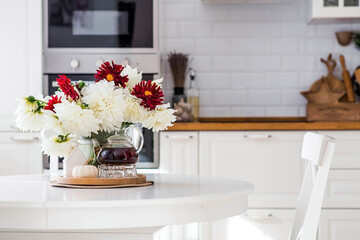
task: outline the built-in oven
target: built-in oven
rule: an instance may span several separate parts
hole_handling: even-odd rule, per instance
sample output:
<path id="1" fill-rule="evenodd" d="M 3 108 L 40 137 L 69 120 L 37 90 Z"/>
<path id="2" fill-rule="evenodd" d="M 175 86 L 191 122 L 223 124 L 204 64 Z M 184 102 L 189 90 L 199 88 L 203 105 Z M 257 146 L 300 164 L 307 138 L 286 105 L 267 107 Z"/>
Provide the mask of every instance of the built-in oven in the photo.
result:
<path id="1" fill-rule="evenodd" d="M 142 72 L 143 80 L 152 80 L 159 77 L 160 69 L 160 59 L 158 51 L 158 0 L 43 0 L 43 95 L 48 95 L 57 90 L 56 81 L 57 74 L 65 74 L 73 81 L 82 80 L 90 83 L 95 80 L 94 75 L 101 64 L 107 61 L 113 61 L 118 64 L 128 64 Z M 158 168 L 158 134 L 143 128 L 145 143 L 139 159 L 138 168 Z M 44 166 L 49 167 L 49 159 L 44 157 Z"/>

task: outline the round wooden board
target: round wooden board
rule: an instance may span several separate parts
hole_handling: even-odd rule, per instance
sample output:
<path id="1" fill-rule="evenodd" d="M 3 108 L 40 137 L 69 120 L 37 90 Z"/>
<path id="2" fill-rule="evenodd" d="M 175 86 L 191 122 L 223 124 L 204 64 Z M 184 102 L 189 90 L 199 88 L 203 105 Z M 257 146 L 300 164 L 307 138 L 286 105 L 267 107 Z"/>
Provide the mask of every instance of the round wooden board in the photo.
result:
<path id="1" fill-rule="evenodd" d="M 73 185 L 90 186 L 101 186 L 120 185 L 141 184 L 145 183 L 146 181 L 146 176 L 142 174 L 138 174 L 138 177 L 120 178 L 69 178 L 59 177 L 56 181 L 56 183 L 61 184 Z"/>
<path id="2" fill-rule="evenodd" d="M 51 181 L 50 180 L 49 184 L 54 187 L 72 188 L 81 189 L 101 189 L 118 188 L 137 187 L 151 186 L 155 183 L 152 181 L 146 181 L 145 183 L 135 184 L 131 184 L 113 185 L 79 185 L 65 184 L 61 184 L 59 183 L 55 180 Z"/>

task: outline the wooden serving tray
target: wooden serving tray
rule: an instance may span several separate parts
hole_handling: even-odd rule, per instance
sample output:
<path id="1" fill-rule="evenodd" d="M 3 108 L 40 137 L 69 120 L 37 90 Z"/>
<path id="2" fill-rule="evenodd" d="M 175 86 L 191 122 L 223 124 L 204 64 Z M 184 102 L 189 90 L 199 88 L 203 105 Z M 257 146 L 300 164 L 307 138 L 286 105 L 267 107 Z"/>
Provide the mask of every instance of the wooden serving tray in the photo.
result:
<path id="1" fill-rule="evenodd" d="M 69 178 L 59 177 L 56 181 L 56 183 L 63 185 L 65 184 L 68 185 L 92 186 L 102 186 L 121 185 L 125 185 L 142 184 L 146 183 L 146 176 L 142 174 L 138 174 L 138 177 L 120 178 Z"/>

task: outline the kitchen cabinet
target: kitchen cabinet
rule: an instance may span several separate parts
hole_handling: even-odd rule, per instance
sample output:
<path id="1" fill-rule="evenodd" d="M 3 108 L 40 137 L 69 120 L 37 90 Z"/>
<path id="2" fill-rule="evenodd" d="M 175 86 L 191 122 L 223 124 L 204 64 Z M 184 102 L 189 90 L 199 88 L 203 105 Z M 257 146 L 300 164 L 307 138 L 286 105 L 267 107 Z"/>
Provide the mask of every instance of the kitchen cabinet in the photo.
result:
<path id="1" fill-rule="evenodd" d="M 14 132 L 10 133 L 0 133 L 0 150 L 1 154 L 0 161 L 0 175 L 10 175 L 31 174 L 35 174 L 42 173 L 42 157 L 41 148 L 39 144 L 40 134 L 38 133 L 21 133 Z"/>
<path id="2" fill-rule="evenodd" d="M 168 173 L 191 174 L 198 175 L 198 132 L 188 132 L 160 132 L 160 173 Z"/>
<path id="3" fill-rule="evenodd" d="M 319 230 L 318 235 L 318 240 L 358 240 L 360 235 L 360 210 L 345 210 L 341 209 L 333 210 L 324 210 L 323 208 L 320 218 Z"/>
<path id="4" fill-rule="evenodd" d="M 23 97 L 32 94 L 34 95 L 42 93 L 42 64 L 41 59 L 42 51 L 41 44 L 42 40 L 41 29 L 42 24 L 41 22 L 42 10 L 41 0 L 35 0 L 31 1 L 25 0 L 2 0 L 0 11 L 0 29 L 1 33 L 0 50 L 1 54 L 0 63 L 1 80 L 0 97 L 1 106 L 0 117 L 0 131 L 14 131 L 14 112 L 18 103 L 17 98 Z"/>
<path id="5" fill-rule="evenodd" d="M 1 162 L 0 175 L 8 175 L 38 173 L 42 173 L 42 156 L 39 144 L 39 133 L 22 133 L 16 126 L 14 112 L 18 104 L 17 99 L 31 94 L 36 96 L 42 92 L 42 65 L 41 58 L 42 50 L 41 46 L 42 38 L 41 32 L 42 0 L 36 0 L 31 1 L 25 0 L 2 0 L 0 11 L 0 29 L 1 33 L 0 48 L 1 55 L 0 62 L 1 81 L 0 96 L 1 107 L 0 116 L 0 138 Z"/>
<path id="6" fill-rule="evenodd" d="M 360 1 L 356 0 L 312 0 L 311 5 L 312 6 L 311 13 L 311 18 L 316 20 L 317 19 L 322 19 L 339 18 L 344 19 L 349 18 L 347 19 L 356 18 L 360 18 L 360 4 L 359 6 Z"/>
<path id="7" fill-rule="evenodd" d="M 305 164 L 300 158 L 300 154 L 303 134 L 302 132 L 282 132 L 268 131 L 264 132 L 248 131 L 220 132 L 200 132 L 200 138 L 199 151 L 200 175 L 236 178 L 251 182 L 255 185 L 255 192 L 249 196 L 249 207 L 271 207 L 275 208 L 284 207 L 295 207 L 302 180 Z"/>
<path id="8" fill-rule="evenodd" d="M 253 183 L 255 187 L 254 193 L 249 196 L 249 210 L 246 215 L 199 224 L 199 239 L 203 240 L 208 239 L 268 239 L 287 240 L 292 223 L 297 200 L 302 181 L 305 168 L 307 163 L 300 158 L 303 137 L 306 131 L 301 131 L 191 131 L 192 135 L 198 133 L 198 150 L 193 150 L 198 153 L 198 159 L 192 161 L 198 161 L 199 167 L 197 172 L 201 175 L 243 179 Z M 323 213 L 319 225 L 319 240 L 331 240 L 354 239 L 354 236 L 359 236 L 360 222 L 360 166 L 359 159 L 360 131 L 355 130 L 351 131 L 319 131 L 335 137 L 336 141 L 335 151 L 329 175 L 323 203 Z M 175 159 L 177 165 L 181 160 L 178 153 L 173 159 L 171 149 L 162 144 L 159 152 L 167 152 L 166 164 L 170 166 Z M 190 132 L 182 131 L 168 131 L 160 134 L 189 134 Z M 173 165 L 175 169 L 169 169 L 169 173 L 175 170 L 179 174 L 184 166 Z M 160 159 L 160 166 L 163 164 Z"/>

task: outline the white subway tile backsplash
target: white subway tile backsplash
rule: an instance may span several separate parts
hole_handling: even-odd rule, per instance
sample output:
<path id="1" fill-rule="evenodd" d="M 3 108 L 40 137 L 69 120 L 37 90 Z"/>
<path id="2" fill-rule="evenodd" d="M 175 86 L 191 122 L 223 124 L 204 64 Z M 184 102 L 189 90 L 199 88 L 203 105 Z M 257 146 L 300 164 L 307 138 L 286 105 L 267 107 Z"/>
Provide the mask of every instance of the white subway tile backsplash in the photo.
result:
<path id="1" fill-rule="evenodd" d="M 304 38 L 314 37 L 316 33 L 316 29 L 315 25 L 308 25 L 306 21 L 302 21 L 290 22 L 284 21 L 282 27 L 283 25 L 283 36 L 288 37 L 299 37 Z"/>
<path id="2" fill-rule="evenodd" d="M 261 38 L 244 38 L 242 39 L 231 39 L 230 42 L 230 50 L 232 55 L 236 55 L 255 54 L 263 54 L 264 52 L 264 40 Z"/>
<path id="3" fill-rule="evenodd" d="M 299 87 L 299 78 L 298 73 L 294 73 L 280 72 L 275 73 L 269 72 L 271 73 L 266 73 L 265 78 L 265 88 L 270 89 L 295 89 Z"/>
<path id="4" fill-rule="evenodd" d="M 197 39 L 196 42 L 195 49 L 196 49 L 195 53 L 201 55 L 216 55 L 220 54 L 222 55 L 231 53 L 230 52 L 229 43 L 229 39 Z"/>
<path id="5" fill-rule="evenodd" d="M 179 22 L 179 27 L 176 29 L 175 30 L 179 35 L 180 37 L 187 38 L 192 38 L 203 37 L 201 38 L 209 37 L 211 33 L 211 25 L 201 22 L 197 22 L 191 21 L 187 22 L 183 21 L 185 22 Z"/>
<path id="6" fill-rule="evenodd" d="M 218 37 L 220 36 L 224 38 L 225 37 L 235 38 L 236 37 L 246 37 L 247 35 L 247 31 L 248 27 L 246 23 L 242 23 L 241 21 L 237 22 L 221 22 L 213 23 L 212 26 L 212 36 L 214 37 Z"/>
<path id="7" fill-rule="evenodd" d="M 286 20 L 286 21 L 299 19 L 299 12 L 300 14 L 299 8 L 299 4 L 291 3 L 287 4 L 277 5 L 268 5 L 266 9 L 265 15 L 267 20 Z"/>
<path id="8" fill-rule="evenodd" d="M 288 90 L 283 92 L 283 105 L 288 106 L 288 105 L 293 106 L 291 105 L 301 106 L 306 104 L 306 99 L 301 95 L 299 90 Z"/>
<path id="9" fill-rule="evenodd" d="M 280 56 L 272 55 L 270 56 L 249 56 L 248 59 L 249 70 L 256 71 L 266 72 L 271 71 L 279 71 L 281 70 L 283 65 L 282 62 L 282 57 Z"/>
<path id="10" fill-rule="evenodd" d="M 299 116 L 299 107 L 293 106 L 285 107 L 287 106 L 273 106 L 275 107 L 270 106 L 272 107 L 266 107 L 265 110 L 265 116 L 272 117 L 277 117 L 290 116 L 288 117 L 295 116 Z"/>
<path id="11" fill-rule="evenodd" d="M 214 59 L 214 70 L 219 71 L 228 71 L 233 72 L 244 71 L 248 69 L 247 58 L 246 56 L 215 56 Z"/>
<path id="12" fill-rule="evenodd" d="M 232 7 L 230 10 L 230 16 L 231 20 L 240 21 L 263 21 L 265 18 L 265 9 L 258 5 L 246 5 L 240 4 L 242 5 L 237 5 Z"/>
<path id="13" fill-rule="evenodd" d="M 325 55 L 329 53 L 329 49 L 334 49 L 335 45 L 335 39 L 333 38 L 312 38 L 310 39 L 304 39 L 300 40 L 300 53 L 309 54 L 309 55 L 314 54 L 325 54 Z"/>
<path id="14" fill-rule="evenodd" d="M 195 56 L 191 55 L 192 60 L 191 61 L 191 66 L 198 71 L 203 71 L 203 72 L 207 71 L 209 72 L 214 71 L 214 69 L 213 58 L 209 56 Z"/>
<path id="15" fill-rule="evenodd" d="M 315 70 L 316 68 L 316 60 L 313 56 L 307 55 L 298 55 L 296 56 L 284 56 L 284 60 L 283 58 L 284 64 L 284 70 L 287 71 L 308 71 Z"/>
<path id="16" fill-rule="evenodd" d="M 331 52 L 338 65 L 335 70 L 335 76 L 341 79 L 341 68 L 338 60 L 339 54 L 344 54 L 348 68 L 352 74 L 355 67 L 360 65 L 360 51 L 355 48 L 353 44 L 343 47 L 338 44 L 335 37 L 335 31 L 356 30 L 360 28 L 360 23 L 308 24 L 307 11 L 310 2 L 303 0 L 279 0 L 279 3 L 263 3 L 219 4 L 206 4 L 199 0 L 160 0 L 160 44 L 159 48 L 163 56 L 162 68 L 164 79 L 164 87 L 167 99 L 171 96 L 173 83 L 170 69 L 167 63 L 167 54 L 172 51 L 187 53 L 190 57 L 190 66 L 197 71 L 196 81 L 200 91 L 200 117 L 230 116 L 306 116 L 306 102 L 299 92 L 308 89 L 314 82 L 327 74 L 327 70 L 324 64 L 320 62 L 320 58 L 326 58 Z"/>
<path id="17" fill-rule="evenodd" d="M 282 24 L 283 23 L 279 22 L 263 21 L 265 22 L 249 22 L 248 25 L 247 33 L 247 37 L 281 37 L 282 35 Z"/>
<path id="18" fill-rule="evenodd" d="M 237 117 L 258 117 L 265 116 L 265 108 L 263 107 L 256 107 L 252 106 L 254 107 L 231 107 L 230 110 L 230 116 Z"/>
<path id="19" fill-rule="evenodd" d="M 207 22 L 208 21 L 214 22 L 225 21 L 229 21 L 230 17 L 229 12 L 231 8 L 228 6 L 223 6 L 215 4 L 200 4 L 195 7 L 195 20 Z"/>
<path id="20" fill-rule="evenodd" d="M 168 53 L 176 51 L 177 52 L 181 52 L 189 54 L 195 52 L 195 43 L 194 45 L 195 40 L 191 39 L 190 39 L 168 38 L 170 39 L 165 39 L 164 41 L 166 45 L 166 52 Z"/>
<path id="21" fill-rule="evenodd" d="M 229 112 L 230 112 L 229 108 L 223 107 L 214 107 L 204 106 L 199 109 L 199 115 L 202 117 L 220 117 L 218 116 L 228 117 L 230 116 Z"/>
<path id="22" fill-rule="evenodd" d="M 265 53 L 274 54 L 289 54 L 298 53 L 299 51 L 299 43 L 298 39 L 294 38 L 283 38 L 285 39 L 279 38 L 270 38 L 265 40 Z"/>
<path id="23" fill-rule="evenodd" d="M 194 19 L 195 15 L 195 11 L 194 6 L 193 4 L 167 4 L 165 8 L 164 7 L 165 12 L 162 14 L 165 14 L 166 18 L 165 21 L 181 20 L 182 21 L 186 20 L 190 20 Z"/>
<path id="24" fill-rule="evenodd" d="M 251 105 L 258 106 L 281 105 L 282 101 L 281 100 L 281 91 L 279 90 L 255 90 L 251 89 L 253 90 L 248 90 L 248 104 Z"/>
<path id="25" fill-rule="evenodd" d="M 205 106 L 214 105 L 213 96 L 213 91 L 207 90 L 202 90 L 200 91 L 199 92 L 199 101 L 200 107 Z"/>
<path id="26" fill-rule="evenodd" d="M 232 73 L 231 76 L 231 88 L 251 89 L 252 88 L 264 88 L 264 74 L 262 73 Z"/>
<path id="27" fill-rule="evenodd" d="M 228 73 L 200 73 L 202 72 L 196 74 L 197 86 L 201 89 L 226 89 L 230 88 L 230 74 Z"/>
<path id="28" fill-rule="evenodd" d="M 213 101 L 219 105 L 223 105 L 227 106 L 232 105 L 242 106 L 247 105 L 247 95 L 245 90 L 214 90 L 213 98 L 214 100 Z"/>

